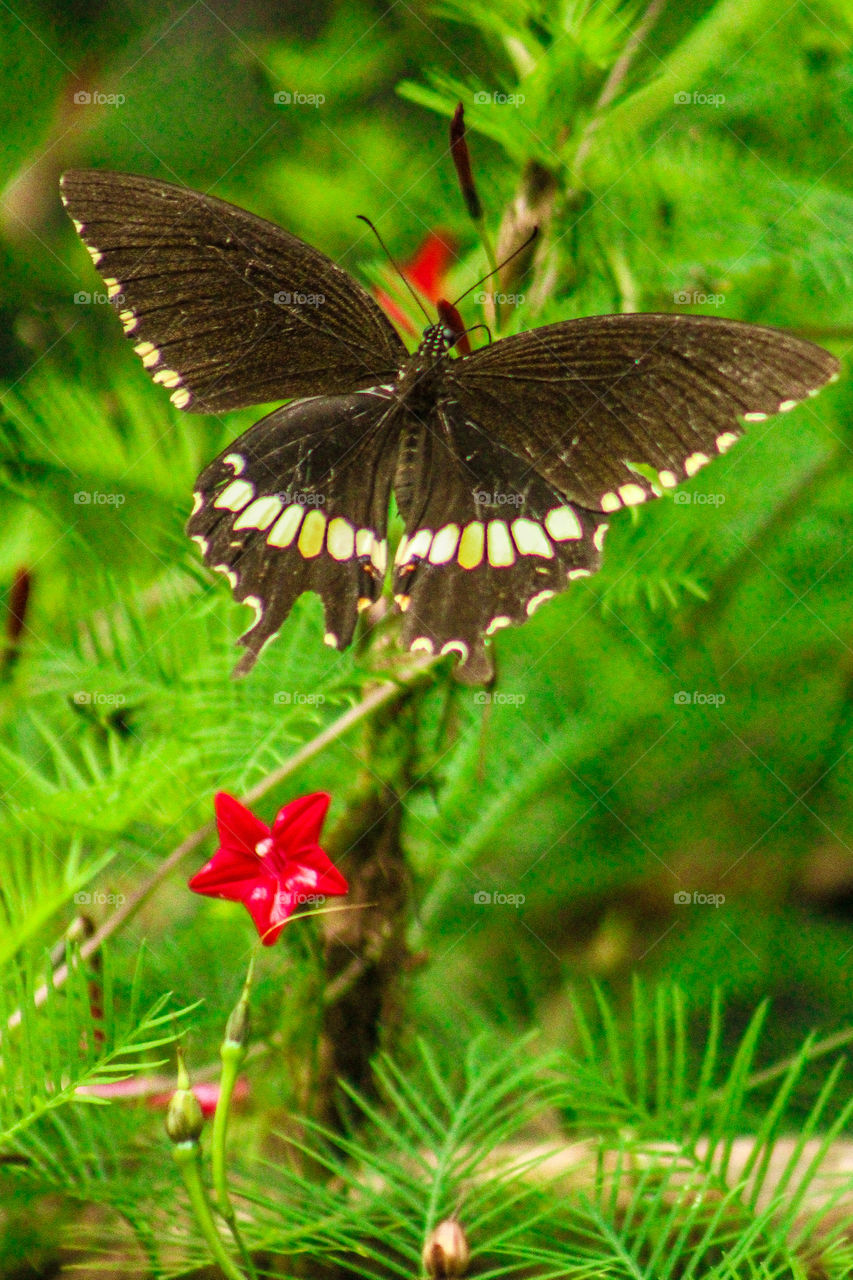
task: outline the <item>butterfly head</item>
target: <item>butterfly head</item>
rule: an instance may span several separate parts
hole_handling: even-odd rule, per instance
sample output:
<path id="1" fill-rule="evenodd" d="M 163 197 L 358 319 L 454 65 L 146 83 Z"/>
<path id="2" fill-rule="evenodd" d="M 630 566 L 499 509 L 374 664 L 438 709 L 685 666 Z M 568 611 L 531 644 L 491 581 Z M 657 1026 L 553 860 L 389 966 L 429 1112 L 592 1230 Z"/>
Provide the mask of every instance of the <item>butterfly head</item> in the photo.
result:
<path id="1" fill-rule="evenodd" d="M 470 349 L 465 324 L 457 308 L 445 299 L 440 299 L 437 304 L 438 323 L 429 326 L 423 330 L 423 341 L 420 348 L 420 355 L 439 360 L 451 348 L 457 345 L 461 354 L 470 354 Z"/>
<path id="2" fill-rule="evenodd" d="M 440 357 L 455 344 L 459 335 L 450 325 L 440 323 L 426 327 L 422 332 L 423 341 L 420 348 L 424 354 Z"/>

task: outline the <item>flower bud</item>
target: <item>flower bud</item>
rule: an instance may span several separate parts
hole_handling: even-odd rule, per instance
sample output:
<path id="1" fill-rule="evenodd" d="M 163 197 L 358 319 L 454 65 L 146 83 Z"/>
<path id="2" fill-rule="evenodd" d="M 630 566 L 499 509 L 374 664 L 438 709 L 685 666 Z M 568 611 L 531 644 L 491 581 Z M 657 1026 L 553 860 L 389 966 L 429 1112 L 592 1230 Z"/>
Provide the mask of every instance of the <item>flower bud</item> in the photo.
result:
<path id="1" fill-rule="evenodd" d="M 465 1233 L 455 1218 L 448 1218 L 439 1223 L 429 1236 L 424 1246 L 422 1257 L 424 1269 L 431 1280 L 444 1280 L 465 1275 L 469 1264 L 470 1252 Z"/>
<path id="2" fill-rule="evenodd" d="M 470 155 L 465 135 L 464 110 L 463 104 L 459 103 L 452 118 L 450 130 L 450 145 L 452 159 L 456 170 L 461 192 L 470 217 L 476 223 L 482 219 L 483 213 L 473 176 Z"/>
<path id="3" fill-rule="evenodd" d="M 250 1013 L 249 1000 L 254 968 L 254 955 L 250 961 L 249 970 L 239 1000 L 229 1016 L 226 1027 L 225 1043 L 244 1048 L 250 1032 Z"/>
<path id="4" fill-rule="evenodd" d="M 166 1131 L 171 1141 L 176 1144 L 197 1141 L 203 1129 L 204 1119 L 201 1105 L 193 1092 L 186 1089 L 177 1089 L 169 1101 L 165 1123 Z"/>
<path id="5" fill-rule="evenodd" d="M 177 1088 L 169 1103 L 165 1123 L 166 1131 L 173 1144 L 195 1143 L 202 1132 L 204 1121 L 201 1105 L 189 1087 L 189 1080 L 184 1061 L 182 1049 L 178 1048 Z"/>

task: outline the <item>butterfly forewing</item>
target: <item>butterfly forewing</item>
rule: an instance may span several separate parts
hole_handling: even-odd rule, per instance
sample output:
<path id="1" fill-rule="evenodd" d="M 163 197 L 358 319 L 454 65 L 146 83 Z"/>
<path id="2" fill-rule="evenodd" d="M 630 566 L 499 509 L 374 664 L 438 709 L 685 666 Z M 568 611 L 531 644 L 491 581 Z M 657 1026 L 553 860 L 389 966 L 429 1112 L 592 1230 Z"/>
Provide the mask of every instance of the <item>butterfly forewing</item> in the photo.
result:
<path id="1" fill-rule="evenodd" d="M 308 589 L 319 593 L 324 603 L 327 643 L 343 649 L 351 642 L 358 612 L 380 596 L 387 564 L 387 517 L 397 438 L 396 405 L 387 391 L 379 388 L 350 395 L 301 400 L 275 411 L 248 430 L 202 472 L 187 532 L 200 544 L 206 563 L 229 578 L 236 599 L 255 608 L 255 622 L 239 641 L 248 649 L 236 670 L 243 674 L 253 666 L 264 644 L 277 633 L 298 596 Z"/>
<path id="2" fill-rule="evenodd" d="M 62 178 L 62 199 L 115 302 L 125 331 L 154 380 L 169 390 L 174 404 L 189 411 L 213 412 L 297 396 L 345 392 L 380 383 L 394 376 L 407 352 L 393 328 L 362 287 L 324 255 L 278 227 L 218 199 L 165 182 L 107 171 L 69 171 Z"/>
<path id="3" fill-rule="evenodd" d="M 475 416 L 490 436 L 518 456 L 522 476 L 532 469 L 559 492 L 586 507 L 608 512 L 655 496 L 656 489 L 635 465 L 654 468 L 662 489 L 674 487 L 732 445 L 748 423 L 792 408 L 838 374 L 838 361 L 821 348 L 779 330 L 711 317 L 640 314 L 591 317 L 552 325 L 508 338 L 451 365 L 448 376 L 453 393 L 468 415 Z"/>

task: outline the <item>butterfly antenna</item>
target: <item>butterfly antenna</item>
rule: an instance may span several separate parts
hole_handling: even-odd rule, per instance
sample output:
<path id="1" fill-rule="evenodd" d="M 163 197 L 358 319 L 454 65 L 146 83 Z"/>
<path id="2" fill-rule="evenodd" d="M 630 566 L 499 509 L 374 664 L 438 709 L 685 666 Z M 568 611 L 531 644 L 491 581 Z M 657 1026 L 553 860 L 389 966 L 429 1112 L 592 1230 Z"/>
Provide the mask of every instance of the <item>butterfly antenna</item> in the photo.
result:
<path id="1" fill-rule="evenodd" d="M 434 319 L 426 309 L 414 288 L 392 256 L 378 230 L 369 218 L 360 214 L 355 216 L 365 222 L 374 234 L 390 263 L 401 279 L 424 314 L 430 326 L 434 323 Z"/>
<path id="2" fill-rule="evenodd" d="M 481 328 L 485 330 L 488 336 L 488 342 L 490 346 L 493 341 L 492 334 L 489 326 L 483 323 L 478 323 L 464 330 L 462 336 L 469 334 Z"/>
<path id="3" fill-rule="evenodd" d="M 511 254 L 501 263 L 473 284 L 461 295 L 457 298 L 453 304 L 455 306 L 466 297 L 475 289 L 500 271 L 527 248 L 538 237 L 539 229 L 537 225 L 533 230 L 530 236 Z"/>

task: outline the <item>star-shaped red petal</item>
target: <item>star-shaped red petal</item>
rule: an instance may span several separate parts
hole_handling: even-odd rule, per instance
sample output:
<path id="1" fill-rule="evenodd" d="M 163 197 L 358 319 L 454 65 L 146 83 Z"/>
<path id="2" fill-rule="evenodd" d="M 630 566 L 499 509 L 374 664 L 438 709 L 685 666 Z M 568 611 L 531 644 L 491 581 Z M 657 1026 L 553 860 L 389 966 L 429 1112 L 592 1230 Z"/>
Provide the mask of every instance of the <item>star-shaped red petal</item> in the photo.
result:
<path id="1" fill-rule="evenodd" d="M 275 942 L 288 919 L 298 907 L 321 902 L 325 897 L 347 894 L 348 883 L 319 845 L 320 832 L 331 799 L 328 794 L 320 792 L 297 798 L 281 809 L 270 828 L 231 795 L 221 792 L 214 797 L 220 847 L 207 864 L 188 881 L 193 892 L 244 903 L 265 946 Z"/>

